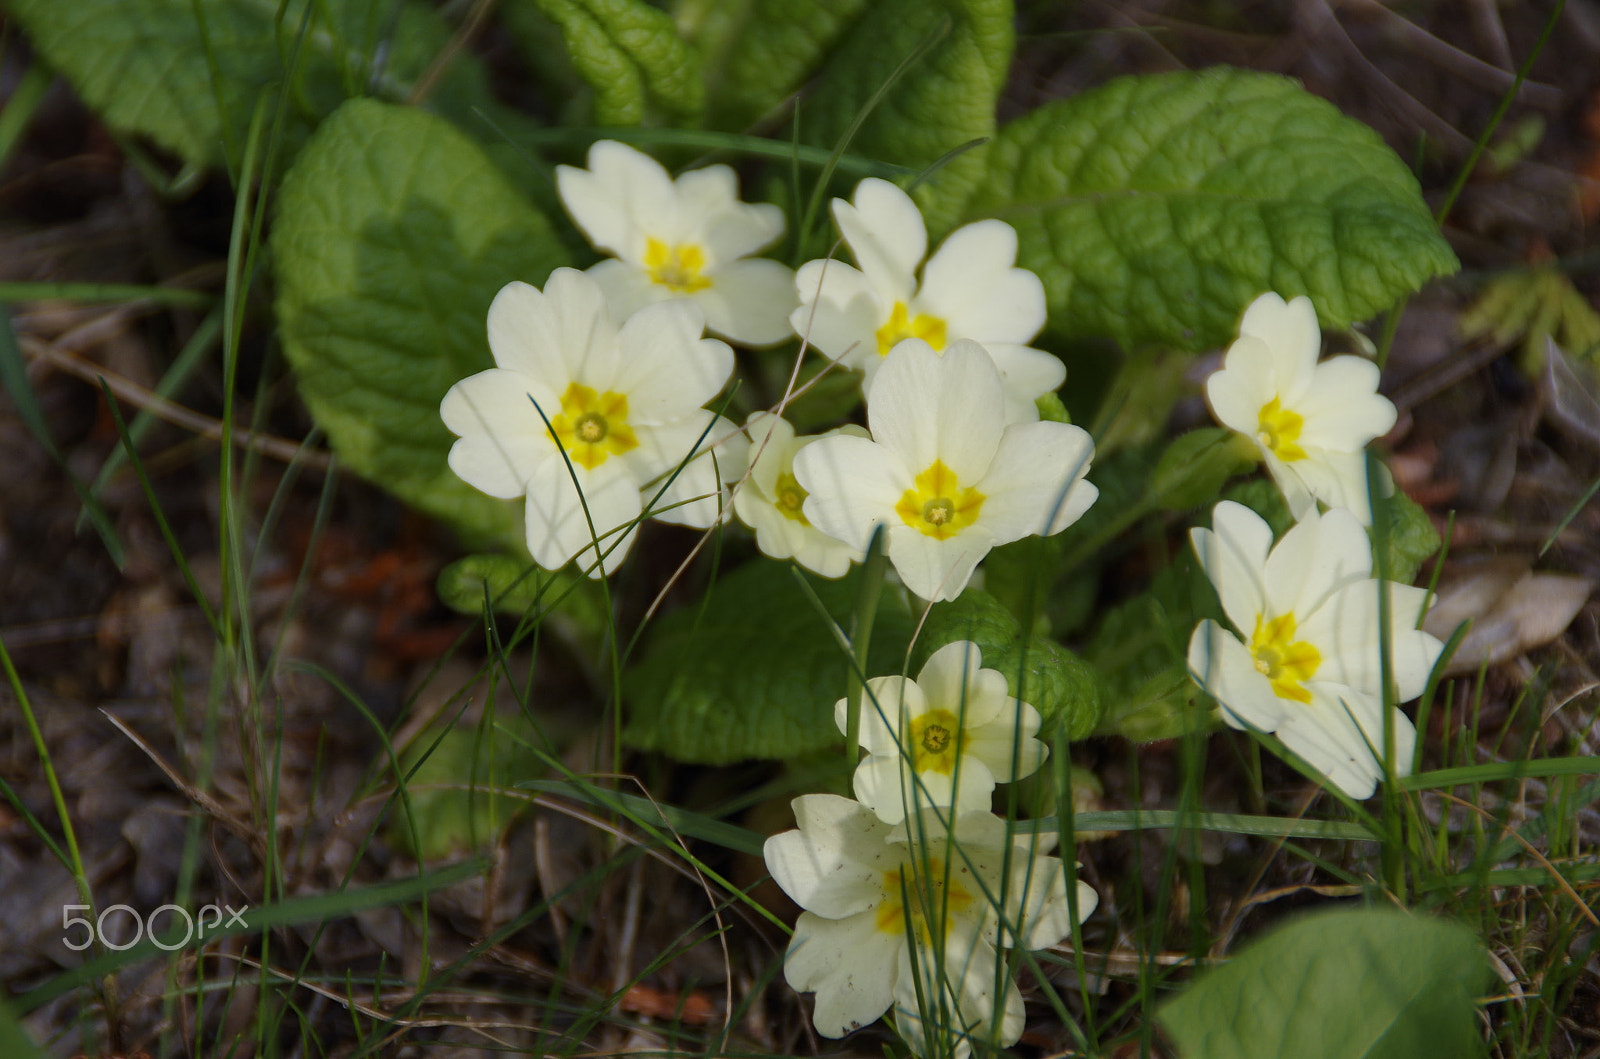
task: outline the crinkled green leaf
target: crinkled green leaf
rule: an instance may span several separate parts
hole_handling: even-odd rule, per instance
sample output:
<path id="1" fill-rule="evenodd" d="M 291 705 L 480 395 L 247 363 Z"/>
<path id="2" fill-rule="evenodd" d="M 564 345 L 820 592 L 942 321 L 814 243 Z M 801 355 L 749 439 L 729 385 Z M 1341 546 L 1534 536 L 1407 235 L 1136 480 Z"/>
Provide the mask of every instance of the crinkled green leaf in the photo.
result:
<path id="1" fill-rule="evenodd" d="M 486 599 L 496 612 L 520 617 L 541 616 L 557 609 L 576 621 L 586 633 L 599 633 L 606 625 L 606 613 L 599 583 L 566 570 L 554 572 L 541 569 L 527 559 L 501 554 L 474 554 L 455 561 L 442 570 L 437 581 L 437 590 L 442 601 L 460 613 L 481 615 Z"/>
<path id="2" fill-rule="evenodd" d="M 1324 327 L 1343 327 L 1369 318 L 1434 276 L 1455 271 L 1458 262 L 1438 233 L 1413 175 L 1375 132 L 1282 77 L 1223 67 L 1125 78 L 1038 109 L 1004 127 L 986 152 L 987 173 L 966 212 L 969 219 L 998 216 L 1019 229 L 1019 263 L 1041 275 L 1049 299 L 1050 329 L 1059 336 L 1108 336 L 1131 348 L 1149 342 L 1197 350 L 1229 342 L 1245 305 L 1264 291 L 1311 296 Z"/>
<path id="3" fill-rule="evenodd" d="M 663 752 L 681 761 L 720 764 L 750 758 L 786 758 L 844 742 L 834 720 L 834 704 L 846 694 L 847 656 L 786 564 L 757 559 L 709 585 L 703 607 L 690 607 L 658 620 L 642 659 L 624 675 L 624 703 L 629 721 L 623 738 L 635 747 Z M 910 617 L 886 596 L 878 607 L 866 675 L 900 673 L 910 630 Z M 847 630 L 856 598 L 857 574 L 835 581 L 806 577 L 834 621 Z"/>
<path id="4" fill-rule="evenodd" d="M 1437 553 L 1441 546 L 1441 539 L 1425 511 L 1401 491 L 1396 492 L 1378 503 L 1375 515 L 1385 519 L 1387 528 L 1384 538 L 1387 548 L 1387 575 L 1391 581 L 1407 584 L 1412 583 L 1422 563 Z"/>
<path id="5" fill-rule="evenodd" d="M 996 103 L 1007 74 L 1014 40 L 1012 3 L 1006 0 L 751 0 L 690 6 L 709 59 L 714 119 L 723 127 L 743 128 L 771 111 L 810 79 L 814 84 L 801 104 L 800 133 L 805 142 L 832 149 L 867 105 L 907 58 L 932 41 L 879 101 L 850 144 L 850 153 L 920 169 L 971 140 L 994 135 Z M 981 150 L 959 156 L 919 188 L 918 196 L 932 232 L 947 230 L 984 172 Z"/>
<path id="6" fill-rule="evenodd" d="M 439 402 L 454 382 L 493 365 L 485 334 L 487 308 L 498 289 L 513 279 L 540 285 L 565 254 L 546 219 L 513 190 L 481 150 L 444 120 L 424 112 L 371 101 L 351 101 L 323 123 L 283 182 L 272 239 L 280 333 L 308 407 L 345 464 L 417 508 L 451 524 L 470 541 L 496 541 L 502 549 L 523 549 L 521 504 L 490 498 L 460 481 L 445 463 L 453 438 L 439 417 Z"/>
<path id="7" fill-rule="evenodd" d="M 231 151 L 236 159 L 258 99 L 275 98 L 286 77 L 290 84 L 285 137 L 292 150 L 317 122 L 348 98 L 369 94 L 403 100 L 451 37 L 451 29 L 430 6 L 408 0 L 124 0 L 2 0 L 23 26 L 37 49 L 114 129 L 147 137 L 194 165 L 215 164 Z M 485 73 L 472 54 L 458 54 L 429 96 L 429 106 L 477 128 L 471 110 L 492 106 Z"/>
<path id="8" fill-rule="evenodd" d="M 543 43 L 544 37 L 530 15 L 536 12 L 557 26 L 574 70 L 594 91 L 592 122 L 604 125 L 633 125 L 658 116 L 682 121 L 695 119 L 706 104 L 700 55 L 679 35 L 670 15 L 640 0 L 512 0 L 505 13 L 535 64 L 549 63 L 549 57 L 527 47 Z"/>
<path id="9" fill-rule="evenodd" d="M 1046 729 L 1056 727 L 1068 739 L 1083 738 L 1095 729 L 1103 708 L 1094 670 L 1075 654 L 1045 636 L 1025 636 L 1016 618 L 999 601 L 984 591 L 968 588 L 955 600 L 933 604 L 913 649 L 911 672 L 916 673 L 935 650 L 957 640 L 969 640 L 979 645 L 983 666 L 1005 675 L 1010 693 L 1035 707 L 1043 717 Z"/>
<path id="10" fill-rule="evenodd" d="M 1190 987 L 1159 1009 L 1158 1017 L 1184 1059 L 1415 1059 L 1466 1059 L 1487 1054 L 1473 1002 L 1492 977 L 1487 952 L 1475 936 L 1461 926 L 1396 910 L 1371 908 L 1316 913 L 1293 921 L 1246 947 L 1223 965 L 1201 973 Z"/>

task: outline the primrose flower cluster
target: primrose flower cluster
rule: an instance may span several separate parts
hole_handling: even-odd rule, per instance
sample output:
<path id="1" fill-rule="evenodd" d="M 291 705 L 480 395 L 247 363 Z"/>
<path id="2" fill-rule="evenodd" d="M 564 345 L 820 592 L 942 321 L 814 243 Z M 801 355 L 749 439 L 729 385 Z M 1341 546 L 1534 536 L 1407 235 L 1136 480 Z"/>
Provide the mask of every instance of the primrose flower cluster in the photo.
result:
<path id="1" fill-rule="evenodd" d="M 1393 710 L 1393 744 L 1386 752 L 1383 658 L 1388 655 L 1394 703 L 1420 695 L 1443 644 L 1418 626 L 1428 601 L 1425 590 L 1374 579 L 1366 445 L 1393 427 L 1397 410 L 1376 391 L 1379 373 L 1373 362 L 1348 354 L 1318 362 L 1321 337 L 1311 300 L 1266 293 L 1250 304 L 1220 369 L 1207 380 L 1206 396 L 1219 423 L 1253 440 L 1297 523 L 1275 544 L 1267 522 L 1250 509 L 1226 500 L 1215 507 L 1211 527 L 1191 530 L 1192 544 L 1234 630 L 1207 618 L 1195 628 L 1187 659 L 1192 678 L 1219 702 L 1228 725 L 1270 732 L 1342 791 L 1355 799 L 1371 797 L 1390 752 L 1398 775 L 1410 773 L 1415 743 L 1414 725 L 1403 713 Z M 1391 632 L 1386 643 L 1380 635 L 1380 609 L 1386 594 Z"/>
<path id="2" fill-rule="evenodd" d="M 784 232 L 778 207 L 741 203 L 732 169 L 715 165 L 672 178 L 657 162 L 622 144 L 603 140 L 590 150 L 588 168 L 557 167 L 558 189 L 576 224 L 608 257 L 585 272 L 557 268 L 541 291 L 518 281 L 502 290 L 489 310 L 489 344 L 497 366 L 453 386 L 441 405 L 444 422 L 457 436 L 449 464 L 466 482 L 497 498 L 525 498 L 527 547 L 537 563 L 552 570 L 575 560 L 594 578 L 618 569 L 644 516 L 704 529 L 733 513 L 754 530 L 758 548 L 830 578 L 844 575 L 881 528 L 888 557 L 907 589 L 926 600 L 954 599 L 990 549 L 1026 536 L 1059 532 L 1083 514 L 1098 494 L 1085 479 L 1094 446 L 1082 428 L 1040 420 L 1034 401 L 1062 384 L 1065 369 L 1055 357 L 1024 345 L 1044 326 L 1044 292 L 1036 275 L 1015 267 L 1016 232 L 1001 221 L 982 221 L 957 230 L 929 260 L 923 219 L 909 196 L 884 180 L 863 180 L 852 203 L 835 199 L 832 211 L 860 268 L 831 260 L 811 262 L 795 273 L 775 261 L 752 257 Z M 761 347 L 798 334 L 840 363 L 863 370 L 868 424 L 801 438 L 778 414 L 756 411 L 741 429 L 706 407 L 733 377 L 734 357 L 726 341 Z"/>
<path id="3" fill-rule="evenodd" d="M 934 651 L 915 680 L 889 675 L 868 681 L 857 740 L 866 753 L 853 776 L 857 801 L 831 794 L 805 794 L 792 803 L 799 827 L 766 840 L 764 856 L 773 878 L 802 908 L 785 960 L 785 977 L 796 990 L 816 992 L 814 1024 L 824 1036 L 840 1037 L 893 1011 L 897 1028 L 916 1052 L 929 1055 L 924 1023 L 930 1020 L 950 1032 L 949 1052 L 965 1057 L 975 1041 L 1005 1046 L 1020 1039 L 1024 1006 L 1014 981 L 1001 971 L 1000 947 L 1039 949 L 1058 943 L 1071 931 L 1073 906 L 1063 863 L 1050 855 L 1055 836 L 1016 828 L 989 809 L 994 785 L 1030 775 L 1049 753 L 1036 737 L 1042 718 L 1033 706 L 1009 695 L 1003 674 L 983 667 L 979 647 L 961 640 Z M 1095 891 L 1080 881 L 1073 887 L 1078 918 L 1091 914 L 1098 900 Z M 848 699 L 835 705 L 840 731 L 847 729 Z"/>

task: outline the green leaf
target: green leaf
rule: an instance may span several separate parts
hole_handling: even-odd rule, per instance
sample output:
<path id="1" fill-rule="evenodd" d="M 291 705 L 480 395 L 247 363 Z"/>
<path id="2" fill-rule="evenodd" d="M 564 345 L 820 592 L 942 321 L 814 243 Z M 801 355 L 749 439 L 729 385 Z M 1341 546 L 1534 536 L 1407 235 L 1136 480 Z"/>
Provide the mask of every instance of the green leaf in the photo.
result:
<path id="1" fill-rule="evenodd" d="M 439 403 L 452 383 L 493 365 L 485 338 L 486 309 L 500 287 L 514 279 L 539 285 L 565 256 L 545 217 L 514 192 L 483 152 L 444 120 L 416 110 L 369 101 L 351 101 L 327 120 L 308 144 L 282 185 L 272 243 L 278 285 L 277 314 L 286 354 L 298 377 L 301 395 L 345 463 L 418 509 L 454 526 L 467 540 L 519 551 L 524 548 L 520 504 L 492 499 L 463 483 L 445 464 L 453 438 L 439 417 Z"/>
<path id="2" fill-rule="evenodd" d="M 51 0 L 3 0 L 43 56 L 71 82 L 77 93 L 116 130 L 147 137 L 197 167 L 240 155 L 253 108 L 261 98 L 275 99 L 288 79 L 286 141 L 292 151 L 316 123 L 350 97 L 371 93 L 393 100 L 404 100 L 451 36 L 450 26 L 426 4 L 388 0 Z M 472 109 L 493 107 L 485 73 L 472 54 L 459 54 L 432 90 L 428 104 L 476 129 Z"/>
<path id="3" fill-rule="evenodd" d="M 800 128 L 802 141 L 831 149 L 839 143 L 869 102 L 912 54 L 928 44 L 875 106 L 849 146 L 852 153 L 921 170 L 969 141 L 994 135 L 996 103 L 1008 71 L 1014 39 L 1012 3 L 1005 0 L 750 0 L 716 5 L 715 26 L 698 34 L 709 54 L 714 120 L 722 127 L 743 128 L 768 114 L 811 78 L 816 85 L 801 103 Z M 932 234 L 949 229 L 984 171 L 981 151 L 970 151 L 948 163 L 918 189 L 918 197 Z"/>
<path id="4" fill-rule="evenodd" d="M 1457 925 L 1385 908 L 1320 912 L 1296 920 L 1248 946 L 1226 964 L 1202 973 L 1186 991 L 1161 1007 L 1157 1016 L 1185 1059 L 1366 1059 L 1458 1059 L 1486 1054 L 1472 1001 L 1490 979 L 1490 965 L 1483 946 L 1471 932 Z"/>
<path id="5" fill-rule="evenodd" d="M 548 37 L 537 23 L 547 18 L 558 29 L 576 74 L 594 90 L 592 124 L 631 125 L 658 118 L 689 122 L 698 117 L 705 105 L 705 88 L 699 53 L 679 36 L 670 15 L 639 0 L 516 0 L 506 5 L 505 14 L 534 64 L 548 64 L 548 54 L 538 51 Z"/>
<path id="6" fill-rule="evenodd" d="M 1235 432 L 1224 428 L 1210 427 L 1192 430 L 1174 439 L 1163 452 L 1152 475 L 1150 488 L 1159 506 L 1171 511 L 1184 511 L 1216 501 L 1227 480 L 1254 468 L 1260 462 L 1254 443 Z"/>
<path id="7" fill-rule="evenodd" d="M 847 654 L 786 565 L 757 559 L 710 585 L 704 605 L 670 614 L 657 622 L 643 658 L 624 675 L 624 701 L 630 719 L 623 738 L 638 748 L 663 752 L 681 761 L 720 764 L 750 758 L 784 758 L 843 743 L 834 719 L 834 704 L 846 693 Z M 910 626 L 909 616 L 886 595 L 878 608 L 866 676 L 901 672 Z M 856 571 L 836 582 L 806 577 L 835 623 L 847 629 L 856 597 Z"/>
<path id="8" fill-rule="evenodd" d="M 1384 537 L 1387 547 L 1387 576 L 1394 582 L 1406 584 L 1412 583 L 1421 564 L 1439 551 L 1442 541 L 1425 511 L 1401 491 L 1396 490 L 1391 496 L 1379 501 L 1374 517 L 1386 519 L 1387 531 Z"/>
<path id="9" fill-rule="evenodd" d="M 1025 636 L 1016 618 L 990 594 L 970 587 L 955 600 L 932 605 L 913 649 L 911 671 L 915 674 L 936 650 L 954 641 L 969 640 L 979 645 L 983 666 L 1004 674 L 1011 694 L 1034 706 L 1043 717 L 1045 732 L 1058 725 L 1067 739 L 1080 739 L 1093 732 L 1100 719 L 1103 708 L 1097 679 L 1091 666 L 1061 645 L 1043 636 Z"/>
<path id="10" fill-rule="evenodd" d="M 543 570 L 527 559 L 501 554 L 474 554 L 453 562 L 442 570 L 437 581 L 437 590 L 442 601 L 457 612 L 472 615 L 481 615 L 486 597 L 495 612 L 519 617 L 542 616 L 558 609 L 575 620 L 586 633 L 598 634 L 606 625 L 606 610 L 598 582 L 566 570 L 554 572 Z"/>
<path id="11" fill-rule="evenodd" d="M 1000 217 L 1019 229 L 1019 264 L 1040 274 L 1047 292 L 1052 332 L 1061 337 L 1106 336 L 1130 348 L 1153 342 L 1196 351 L 1231 341 L 1244 306 L 1263 291 L 1311 296 L 1323 327 L 1340 328 L 1367 319 L 1434 276 L 1455 271 L 1458 263 L 1436 228 L 1413 175 L 1377 134 L 1281 76 L 1219 68 L 1120 78 L 1089 92 L 1039 108 L 1003 128 L 986 153 L 988 173 L 966 212 L 967 218 Z"/>
<path id="12" fill-rule="evenodd" d="M 388 819 L 389 841 L 421 861 L 439 860 L 484 848 L 513 817 L 529 806 L 528 798 L 499 793 L 543 770 L 537 754 L 509 739 L 498 751 L 491 743 L 491 734 L 467 726 L 446 730 L 435 740 L 425 735 L 413 743 L 401 760 L 409 791 L 410 821 L 397 810 Z M 411 823 L 416 828 L 416 846 L 412 841 Z"/>

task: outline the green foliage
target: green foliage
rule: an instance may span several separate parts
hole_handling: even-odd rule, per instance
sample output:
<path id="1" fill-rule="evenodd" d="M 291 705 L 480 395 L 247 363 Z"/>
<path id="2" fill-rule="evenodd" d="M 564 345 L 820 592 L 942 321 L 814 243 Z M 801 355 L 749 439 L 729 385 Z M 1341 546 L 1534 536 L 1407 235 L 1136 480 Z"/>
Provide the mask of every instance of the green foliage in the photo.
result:
<path id="1" fill-rule="evenodd" d="M 1153 579 L 1148 590 L 1104 612 L 1083 652 L 1099 677 L 1106 709 L 1098 731 L 1118 734 L 1137 742 L 1168 738 L 1210 727 L 1215 721 L 1214 711 L 1204 704 L 1188 675 L 1186 661 L 1187 643 L 1194 627 L 1203 617 L 1220 617 L 1220 609 L 1187 545 Z"/>
<path id="2" fill-rule="evenodd" d="M 741 129 L 769 112 L 814 76 L 815 89 L 801 105 L 800 129 L 803 142 L 831 148 L 838 144 L 870 101 L 909 58 L 910 64 L 874 107 L 849 147 L 852 153 L 921 170 L 968 141 L 994 135 L 996 101 L 1007 74 L 1014 38 L 1010 0 L 775 0 L 693 4 L 712 73 L 712 110 L 718 125 Z M 972 151 L 949 163 L 919 189 L 920 202 L 932 233 L 946 231 L 983 174 L 981 152 Z"/>
<path id="3" fill-rule="evenodd" d="M 501 749 L 487 732 L 461 726 L 444 732 L 436 742 L 426 735 L 413 744 L 402 758 L 411 816 L 416 832 L 416 844 L 404 813 L 393 811 L 388 822 L 390 842 L 421 860 L 440 860 L 485 847 L 511 818 L 529 805 L 526 797 L 496 793 L 538 773 L 542 767 L 537 755 L 511 740 L 500 741 L 507 749 Z"/>
<path id="4" fill-rule="evenodd" d="M 967 218 L 1001 217 L 1020 231 L 1019 264 L 1040 274 L 1048 293 L 1052 333 L 1065 337 L 1108 336 L 1131 348 L 1148 342 L 1198 350 L 1228 342 L 1245 305 L 1262 291 L 1311 296 L 1324 327 L 1345 327 L 1381 311 L 1432 276 L 1455 271 L 1456 259 L 1439 235 L 1412 174 L 1375 132 L 1281 77 L 1221 67 L 1200 71 L 1120 78 L 1090 92 L 1040 108 L 1004 127 L 987 151 L 987 175 L 966 211 Z"/>
<path id="5" fill-rule="evenodd" d="M 969 588 L 955 600 L 933 604 L 913 649 L 911 672 L 916 673 L 936 649 L 959 640 L 970 640 L 979 646 L 984 666 L 1004 674 L 1011 694 L 1034 706 L 1043 715 L 1045 733 L 1056 728 L 1069 739 L 1084 738 L 1096 728 L 1103 708 L 1097 680 L 1091 667 L 1066 648 L 1046 637 L 1025 635 L 1014 615 L 985 591 Z"/>
<path id="6" fill-rule="evenodd" d="M 0 1003 L 0 1051 L 16 1059 L 41 1059 L 46 1054 L 36 1046 L 24 1030 L 9 1004 Z"/>
<path id="7" fill-rule="evenodd" d="M 658 619 L 643 658 L 624 675 L 624 697 L 629 723 L 623 738 L 640 749 L 661 751 L 681 761 L 720 764 L 750 758 L 786 759 L 843 741 L 834 720 L 834 705 L 845 693 L 849 657 L 787 565 L 758 559 L 708 585 L 705 603 Z M 901 672 L 910 630 L 910 616 L 886 594 L 877 612 L 866 676 Z M 857 573 L 833 582 L 805 576 L 833 622 L 847 630 L 857 594 Z"/>
<path id="8" fill-rule="evenodd" d="M 557 609 L 576 620 L 586 632 L 597 634 L 606 627 L 606 613 L 598 582 L 564 571 L 552 572 L 543 570 L 525 559 L 502 554 L 474 554 L 453 562 L 440 573 L 436 588 L 442 601 L 460 613 L 481 615 L 486 597 L 496 612 L 520 617 L 543 616 Z"/>
<path id="9" fill-rule="evenodd" d="M 1056 392 L 1049 392 L 1036 399 L 1035 404 L 1041 421 L 1071 423 L 1071 418 L 1060 397 Z"/>
<path id="10" fill-rule="evenodd" d="M 1408 584 L 1413 582 L 1421 564 L 1439 551 L 1442 542 L 1426 512 L 1401 491 L 1397 490 L 1390 496 L 1378 502 L 1374 517 L 1384 519 L 1387 528 L 1384 538 L 1387 548 L 1387 575 L 1391 581 Z"/>
<path id="11" fill-rule="evenodd" d="M 1190 431 L 1174 439 L 1163 452 L 1152 475 L 1150 488 L 1157 505 L 1171 511 L 1184 511 L 1215 502 L 1226 481 L 1253 468 L 1258 464 L 1257 450 L 1252 442 L 1235 432 L 1224 428 L 1210 427 Z"/>
<path id="12" fill-rule="evenodd" d="M 692 122 L 705 107 L 705 86 L 699 54 L 678 35 L 670 15 L 639 0 L 511 0 L 505 12 L 536 66 L 551 62 L 550 55 L 534 50 L 544 42 L 535 24 L 541 16 L 557 27 L 577 75 L 594 90 L 592 123 L 603 125 L 632 125 L 658 118 Z"/>
<path id="13" fill-rule="evenodd" d="M 205 166 L 240 155 L 253 108 L 262 97 L 274 98 L 287 81 L 286 141 L 293 149 L 319 120 L 349 98 L 370 92 L 394 100 L 404 99 L 450 36 L 449 27 L 428 4 L 385 0 L 3 0 L 41 54 L 72 83 L 78 94 L 116 130 L 147 137 L 192 165 Z M 430 95 L 430 106 L 466 122 L 474 108 L 493 107 L 483 70 L 471 54 L 458 55 Z"/>
<path id="14" fill-rule="evenodd" d="M 1293 1054 L 1298 1059 L 1456 1059 L 1487 1054 L 1476 1021 L 1473 999 L 1491 978 L 1487 954 L 1477 938 L 1460 926 L 1385 909 L 1335 910 L 1302 917 L 1248 946 L 1226 964 L 1203 973 L 1186 991 L 1160 1008 L 1158 1017 L 1185 1059 L 1272 1059 Z"/>
<path id="15" fill-rule="evenodd" d="M 284 346 L 306 403 L 346 465 L 475 541 L 523 549 L 521 505 L 490 498 L 460 481 L 445 463 L 453 438 L 439 417 L 439 402 L 452 383 L 492 365 L 484 333 L 487 308 L 498 289 L 513 278 L 539 284 L 565 258 L 546 218 L 513 191 L 482 150 L 443 120 L 418 110 L 353 100 L 329 118 L 310 141 L 283 183 L 272 245 L 278 283 L 277 313 Z"/>

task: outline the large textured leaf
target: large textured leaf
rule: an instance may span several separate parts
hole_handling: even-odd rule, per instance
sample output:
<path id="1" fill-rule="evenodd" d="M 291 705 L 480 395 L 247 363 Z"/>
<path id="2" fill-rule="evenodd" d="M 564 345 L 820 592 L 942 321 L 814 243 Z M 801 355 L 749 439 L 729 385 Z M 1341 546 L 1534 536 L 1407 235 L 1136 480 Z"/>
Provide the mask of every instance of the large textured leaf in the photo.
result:
<path id="1" fill-rule="evenodd" d="M 624 738 L 638 748 L 661 751 L 682 761 L 718 764 L 749 758 L 787 758 L 844 742 L 834 720 L 834 704 L 846 693 L 847 660 L 842 648 L 786 565 L 759 559 L 716 581 L 703 608 L 690 607 L 659 620 L 643 659 L 624 676 L 624 689 L 629 721 Z M 878 609 L 866 675 L 901 673 L 910 627 L 907 613 L 886 597 Z M 835 622 L 847 630 L 856 596 L 856 574 L 837 581 L 807 578 Z"/>
<path id="2" fill-rule="evenodd" d="M 592 122 L 603 125 L 634 125 L 655 116 L 692 120 L 704 109 L 705 89 L 699 54 L 679 36 L 670 15 L 639 0 L 511 0 L 504 12 L 536 64 L 549 63 L 549 55 L 536 53 L 549 39 L 537 23 L 546 19 L 558 29 L 574 71 L 594 92 Z"/>
<path id="3" fill-rule="evenodd" d="M 1323 326 L 1340 327 L 1369 318 L 1433 276 L 1455 271 L 1456 259 L 1436 231 L 1413 176 L 1377 134 L 1282 77 L 1225 68 L 1123 78 L 1074 98 L 1043 107 L 1003 128 L 987 153 L 988 175 L 967 211 L 969 218 L 1000 216 L 1019 229 L 1021 264 L 1039 273 L 1047 288 L 1051 331 L 1062 336 L 1108 336 L 1128 347 L 1154 342 L 1192 350 L 1229 342 L 1245 305 L 1264 290 L 1312 297 Z"/>
<path id="4" fill-rule="evenodd" d="M 739 128 L 764 115 L 813 76 L 816 84 L 801 107 L 800 132 L 806 142 L 830 148 L 838 144 L 858 115 L 907 58 L 931 41 L 877 104 L 850 145 L 851 153 L 914 168 L 924 167 L 969 140 L 994 135 L 996 102 L 1008 69 L 1014 40 L 1012 4 L 1007 0 L 752 0 L 711 5 L 719 10 L 705 17 L 713 25 L 702 36 L 710 50 L 713 113 L 723 126 Z M 956 159 L 920 189 L 919 196 L 932 231 L 946 230 L 983 173 L 981 150 Z"/>
<path id="5" fill-rule="evenodd" d="M 1185 992 L 1159 1009 L 1159 1019 L 1177 1045 L 1182 1059 L 1343 1059 L 1467 1059 L 1487 1053 L 1475 1019 L 1473 999 L 1488 982 L 1491 968 L 1481 943 L 1463 927 L 1394 910 L 1367 909 L 1326 912 L 1301 918 L 1247 947 L 1228 963 L 1202 974 Z"/>
<path id="6" fill-rule="evenodd" d="M 297 374 L 303 398 L 345 463 L 414 506 L 453 525 L 468 539 L 521 548 L 521 507 L 494 500 L 464 484 L 445 465 L 452 438 L 439 417 L 439 402 L 453 382 L 492 365 L 485 337 L 486 310 L 499 287 L 517 278 L 540 286 L 551 269 L 564 262 L 563 251 L 544 217 L 511 189 L 481 150 L 444 120 L 420 111 L 371 101 L 351 101 L 328 119 L 309 142 L 282 186 L 272 244 L 278 287 L 277 313 L 286 353 Z"/>
<path id="7" fill-rule="evenodd" d="M 275 98 L 285 77 L 291 85 L 286 138 L 292 149 L 315 123 L 349 97 L 370 94 L 401 100 L 451 37 L 448 25 L 427 4 L 390 0 L 3 0 L 44 56 L 113 128 L 147 137 L 194 165 L 219 163 L 230 150 L 237 159 L 253 108 L 261 97 Z M 485 75 L 471 54 L 460 54 L 430 96 L 430 105 L 467 123 L 473 109 L 491 105 Z"/>

